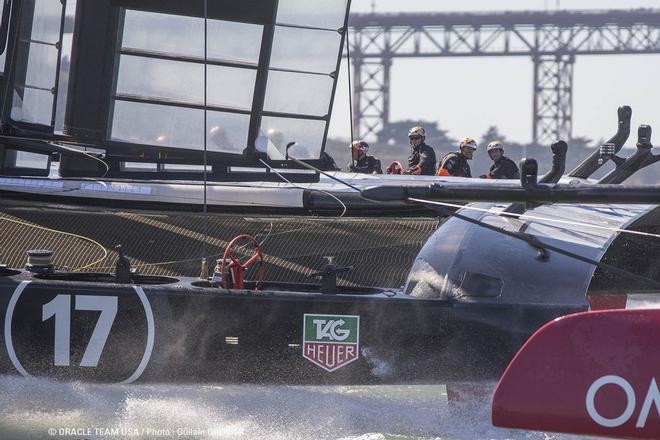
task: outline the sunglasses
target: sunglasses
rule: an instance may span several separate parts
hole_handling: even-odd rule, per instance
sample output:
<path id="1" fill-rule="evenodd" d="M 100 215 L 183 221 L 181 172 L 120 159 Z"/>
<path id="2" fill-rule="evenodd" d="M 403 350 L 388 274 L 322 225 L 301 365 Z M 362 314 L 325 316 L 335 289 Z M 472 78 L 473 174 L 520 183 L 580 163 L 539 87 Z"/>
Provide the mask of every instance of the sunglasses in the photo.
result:
<path id="1" fill-rule="evenodd" d="M 423 138 L 420 136 L 410 136 L 409 139 L 412 140 L 417 140 Z"/>

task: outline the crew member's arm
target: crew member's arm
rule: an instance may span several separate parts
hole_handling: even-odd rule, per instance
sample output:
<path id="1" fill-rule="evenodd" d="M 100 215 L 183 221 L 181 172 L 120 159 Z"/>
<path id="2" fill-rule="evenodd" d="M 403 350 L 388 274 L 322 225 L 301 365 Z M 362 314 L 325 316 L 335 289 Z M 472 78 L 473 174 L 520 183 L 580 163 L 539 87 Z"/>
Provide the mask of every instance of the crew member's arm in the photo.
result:
<path id="1" fill-rule="evenodd" d="M 483 175 L 479 176 L 480 178 L 489 179 L 494 179 L 494 172 L 497 168 L 497 165 L 494 163 L 490 166 L 488 174 Z"/>
<path id="2" fill-rule="evenodd" d="M 455 164 L 455 159 L 451 157 L 450 157 L 441 163 L 437 171 L 436 175 L 439 176 L 446 176 L 444 177 L 452 176 L 451 171 L 454 168 Z"/>
<path id="3" fill-rule="evenodd" d="M 496 164 L 492 164 L 490 171 L 486 178 L 493 179 L 503 179 L 507 178 L 506 175 L 506 170 L 505 161 L 501 160 Z"/>
<path id="4" fill-rule="evenodd" d="M 420 150 L 420 159 L 418 164 L 417 165 L 418 172 L 413 174 L 422 174 L 425 170 L 429 168 L 430 164 L 430 160 L 427 153 L 422 150 L 421 152 Z"/>
<path id="5" fill-rule="evenodd" d="M 492 168 L 487 178 L 498 179 L 516 179 L 520 178 L 519 170 L 517 166 L 514 161 L 508 160 L 501 160 L 496 166 Z"/>

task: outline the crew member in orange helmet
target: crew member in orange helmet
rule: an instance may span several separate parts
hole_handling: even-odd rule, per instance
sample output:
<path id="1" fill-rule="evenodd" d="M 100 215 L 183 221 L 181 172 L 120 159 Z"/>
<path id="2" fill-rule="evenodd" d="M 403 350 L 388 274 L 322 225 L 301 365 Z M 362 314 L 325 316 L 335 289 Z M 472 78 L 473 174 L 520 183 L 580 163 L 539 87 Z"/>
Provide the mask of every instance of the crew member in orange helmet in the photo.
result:
<path id="1" fill-rule="evenodd" d="M 470 167 L 468 161 L 472 159 L 474 153 L 477 149 L 477 142 L 472 138 L 468 137 L 463 139 L 459 143 L 459 151 L 450 153 L 444 156 L 437 171 L 437 176 L 472 177 Z"/>

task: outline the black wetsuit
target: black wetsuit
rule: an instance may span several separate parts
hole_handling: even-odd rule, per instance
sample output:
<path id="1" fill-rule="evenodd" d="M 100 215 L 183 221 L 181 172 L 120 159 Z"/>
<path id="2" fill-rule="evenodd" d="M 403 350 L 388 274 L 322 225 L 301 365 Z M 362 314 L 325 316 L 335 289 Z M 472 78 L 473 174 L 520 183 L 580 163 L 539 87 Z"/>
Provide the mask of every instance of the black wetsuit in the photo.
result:
<path id="1" fill-rule="evenodd" d="M 382 174 L 381 162 L 376 158 L 372 156 L 366 156 L 358 160 L 350 163 L 349 162 L 348 169 L 351 173 L 352 172 L 367 174 L 372 174 L 375 172 L 378 174 Z"/>
<path id="2" fill-rule="evenodd" d="M 422 142 L 418 147 L 411 146 L 411 153 L 408 159 L 409 169 L 418 165 L 421 169 L 421 175 L 435 175 L 436 161 L 436 156 L 433 148 Z"/>
<path id="3" fill-rule="evenodd" d="M 495 179 L 519 179 L 520 175 L 518 167 L 514 161 L 504 156 L 502 156 L 499 161 L 493 163 L 490 168 L 489 173 L 490 178 Z"/>
<path id="4" fill-rule="evenodd" d="M 460 152 L 452 152 L 443 157 L 438 170 L 445 169 L 450 176 L 457 177 L 472 177 L 470 167 L 467 158 Z M 442 175 L 440 172 L 438 175 Z"/>

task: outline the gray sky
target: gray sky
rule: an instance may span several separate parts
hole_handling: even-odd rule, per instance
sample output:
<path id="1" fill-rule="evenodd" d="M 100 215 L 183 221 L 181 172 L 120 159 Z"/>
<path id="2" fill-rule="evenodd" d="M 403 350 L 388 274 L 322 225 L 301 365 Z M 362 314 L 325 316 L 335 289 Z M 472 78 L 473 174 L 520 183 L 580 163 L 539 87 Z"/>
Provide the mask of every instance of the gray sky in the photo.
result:
<path id="1" fill-rule="evenodd" d="M 509 139 L 522 142 L 531 141 L 532 99 L 532 60 L 524 57 L 395 59 L 392 67 L 391 92 L 391 120 L 416 119 L 438 121 L 455 139 L 467 136 L 480 137 L 490 125 L 497 125 Z M 660 104 L 660 88 L 657 83 L 660 73 L 660 55 L 577 56 L 574 73 L 574 103 L 573 136 L 586 136 L 595 140 L 610 137 L 616 129 L 616 108 L 624 103 L 633 107 L 633 126 L 646 123 L 656 126 L 656 144 L 660 145 Z M 660 8 L 660 0 L 501 0 L 464 0 L 460 2 L 437 0 L 406 0 L 404 11 L 400 0 L 376 0 L 376 12 L 472 11 L 533 10 L 556 9 L 558 4 L 563 9 L 611 9 Z M 344 61 L 330 129 L 330 137 L 350 139 L 348 88 Z M 367 12 L 371 10 L 372 0 L 352 0 L 352 12 Z"/>

